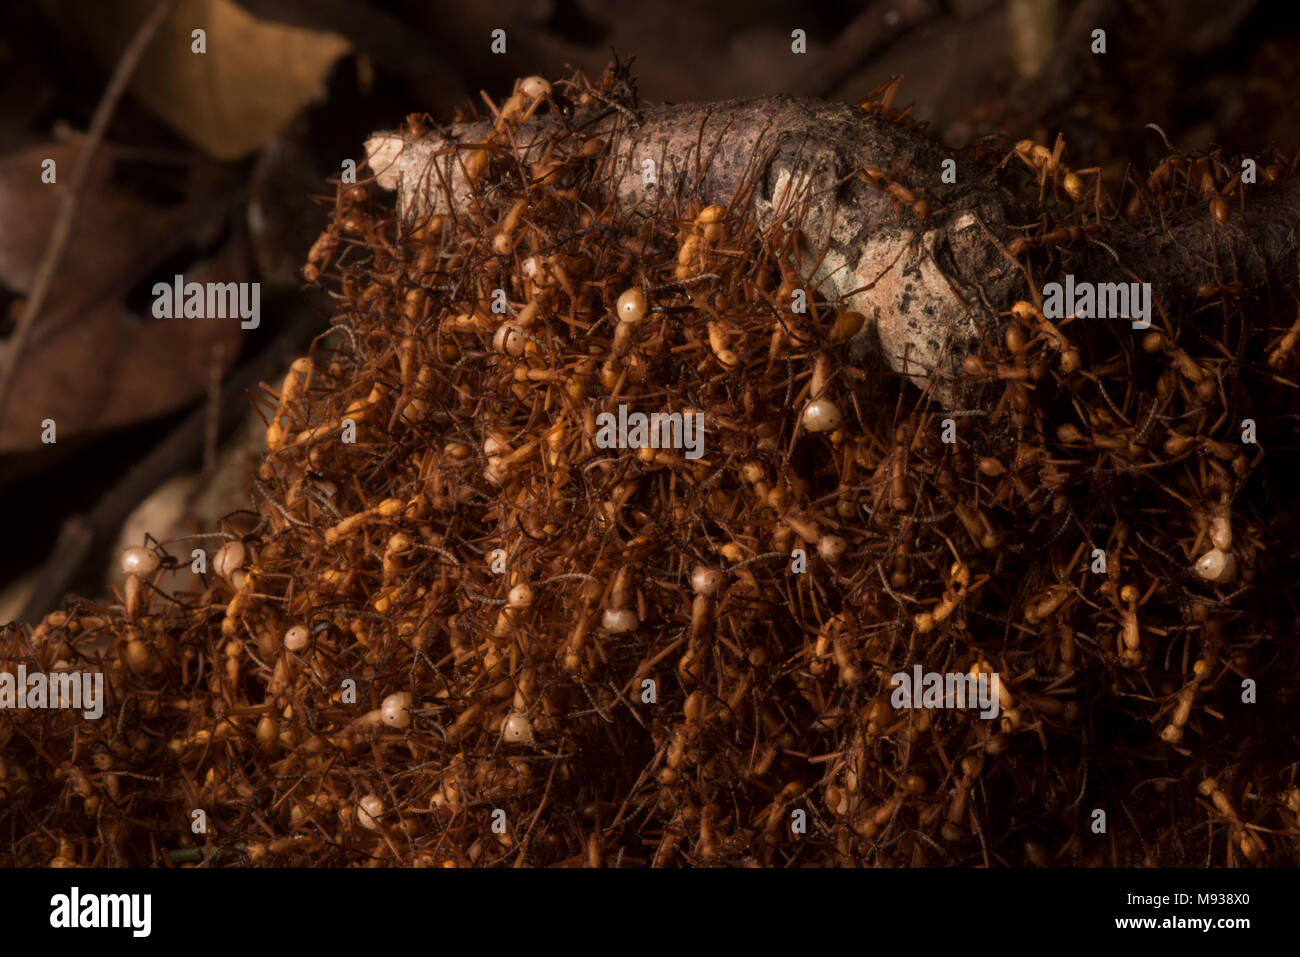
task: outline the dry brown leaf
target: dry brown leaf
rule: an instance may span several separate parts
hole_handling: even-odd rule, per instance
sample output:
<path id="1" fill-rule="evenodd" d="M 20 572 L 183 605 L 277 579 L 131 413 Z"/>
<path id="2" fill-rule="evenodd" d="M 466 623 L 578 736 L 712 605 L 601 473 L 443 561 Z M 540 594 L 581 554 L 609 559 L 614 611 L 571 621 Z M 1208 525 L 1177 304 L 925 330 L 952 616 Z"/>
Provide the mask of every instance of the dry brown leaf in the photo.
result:
<path id="1" fill-rule="evenodd" d="M 0 453 L 40 448 L 42 419 L 54 418 L 59 440 L 81 433 L 119 427 L 176 409 L 206 391 L 214 347 L 221 345 L 227 366 L 238 353 L 241 334 L 240 319 L 161 319 L 130 315 L 119 300 L 123 275 L 142 252 L 163 239 L 172 225 L 164 210 L 117 193 L 109 179 L 112 163 L 106 158 L 97 161 L 78 208 L 70 240 L 54 286 L 21 359 L 7 409 L 0 420 Z M 48 144 L 0 158 L 0 262 L 0 281 L 20 295 L 28 291 L 55 217 L 58 192 L 74 165 L 78 146 Z M 185 269 L 186 282 L 241 281 L 248 278 L 241 260 L 229 245 L 215 260 Z M 61 182 L 48 185 L 40 183 L 41 161 L 47 157 L 55 159 Z M 171 275 L 149 278 L 169 282 Z M 0 342 L 0 355 L 11 343 Z"/>
<path id="2" fill-rule="evenodd" d="M 316 98 L 333 63 L 351 49 L 348 41 L 337 34 L 258 20 L 230 0 L 181 0 L 152 40 L 133 76 L 130 90 L 155 113 L 207 153 L 220 159 L 236 159 L 251 153 L 279 132 L 302 108 Z M 118 0 L 88 4 L 74 0 L 52 0 L 46 5 L 62 28 L 76 32 L 99 56 L 106 69 L 110 69 L 156 0 Z M 192 30 L 206 30 L 206 54 L 192 53 Z"/>

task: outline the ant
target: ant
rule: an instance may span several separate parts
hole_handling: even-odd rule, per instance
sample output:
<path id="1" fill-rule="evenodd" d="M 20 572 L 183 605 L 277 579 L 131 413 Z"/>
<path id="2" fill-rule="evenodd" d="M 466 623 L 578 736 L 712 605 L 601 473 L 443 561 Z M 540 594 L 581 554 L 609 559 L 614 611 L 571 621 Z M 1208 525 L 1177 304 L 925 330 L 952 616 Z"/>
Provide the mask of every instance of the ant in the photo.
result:
<path id="1" fill-rule="evenodd" d="M 1199 284 L 1196 290 L 1197 298 L 1216 298 L 1221 297 L 1227 299 L 1240 298 L 1246 295 L 1245 286 L 1239 281 L 1233 281 L 1222 285 L 1208 282 Z"/>
<path id="2" fill-rule="evenodd" d="M 908 165 L 907 161 L 898 169 L 896 155 L 891 161 L 889 174 L 874 166 L 865 166 L 858 172 L 860 177 L 872 183 L 889 195 L 894 204 L 895 212 L 901 216 L 901 207 L 910 206 L 920 221 L 926 220 L 930 213 L 929 204 L 923 199 L 919 199 L 914 192 L 897 181 L 895 177 L 900 177 L 906 172 Z"/>
<path id="3" fill-rule="evenodd" d="M 900 110 L 893 109 L 892 104 L 905 76 L 899 73 L 874 88 L 858 103 L 859 107 L 874 115 L 879 116 L 891 123 L 909 130 L 920 131 L 928 127 L 928 122 L 915 120 L 908 115 L 915 104 L 910 104 Z"/>
<path id="4" fill-rule="evenodd" d="M 1078 242 L 1090 234 L 1101 231 L 1101 225 L 1096 223 L 1083 226 L 1068 226 L 1045 232 L 1045 224 L 1039 235 L 1018 237 L 1011 240 L 1006 249 L 1012 257 L 1018 258 L 1029 249 Z"/>
<path id="5" fill-rule="evenodd" d="M 1037 176 L 1040 189 L 1038 201 L 1041 205 L 1049 177 L 1053 185 L 1053 195 L 1059 199 L 1058 189 L 1063 190 L 1072 202 L 1081 202 L 1085 194 L 1082 174 L 1094 174 L 1096 178 L 1094 205 L 1099 211 L 1103 204 L 1101 185 L 1100 167 L 1092 167 L 1073 171 L 1062 161 L 1065 145 L 1063 134 L 1058 133 L 1053 150 L 1049 150 L 1044 146 L 1028 139 L 1017 142 L 1013 150 L 1003 159 L 998 168 L 1002 168 L 1013 156 L 1017 156 Z"/>

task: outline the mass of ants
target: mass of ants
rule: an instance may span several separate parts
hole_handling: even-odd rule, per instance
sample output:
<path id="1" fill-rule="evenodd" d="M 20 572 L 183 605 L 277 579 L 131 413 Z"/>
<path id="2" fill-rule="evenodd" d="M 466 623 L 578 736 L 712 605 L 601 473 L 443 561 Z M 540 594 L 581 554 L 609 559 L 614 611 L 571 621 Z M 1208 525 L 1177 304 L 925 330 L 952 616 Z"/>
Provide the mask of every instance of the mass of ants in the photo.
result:
<path id="1" fill-rule="evenodd" d="M 493 135 L 463 157 L 474 200 L 467 209 L 410 224 L 396 219 L 366 182 L 339 185 L 333 220 L 312 250 L 304 277 L 333 291 L 334 321 L 261 404 L 268 429 L 255 509 L 226 518 L 199 591 L 163 595 L 154 584 L 166 568 L 190 563 L 194 542 L 145 543 L 124 555 L 127 588 L 114 604 L 74 601 L 36 626 L 8 627 L 0 651 L 5 669 L 104 669 L 110 707 L 98 723 L 69 710 L 13 711 L 0 722 L 0 864 L 154 866 L 1224 865 L 1300 863 L 1300 764 L 1290 723 L 1297 696 L 1295 421 L 1283 413 L 1296 385 L 1298 329 L 1223 275 L 1207 275 L 1202 308 L 1139 332 L 1044 318 L 1033 278 L 1068 245 L 1104 238 L 1108 216 L 1151 217 L 1204 201 L 1213 229 L 1246 194 L 1221 156 L 1169 156 L 1114 202 L 1063 163 L 1063 149 L 1021 142 L 1006 159 L 1029 173 L 1026 191 L 1054 204 L 1002 251 L 1025 268 L 1025 291 L 962 365 L 974 407 L 952 410 L 905 379 L 854 363 L 849 345 L 865 318 L 807 290 L 792 265 L 797 219 L 757 227 L 741 198 L 666 190 L 657 209 L 622 209 L 607 187 L 604 143 L 560 124 L 541 163 L 520 164 L 511 136 L 532 114 L 629 105 L 628 77 L 613 68 L 596 81 L 525 79 L 494 113 Z M 594 416 L 617 408 L 705 414 L 705 456 L 690 461 L 671 448 L 598 449 Z M 890 676 L 920 663 L 927 671 L 1000 674 L 1000 715 L 893 707 Z M 914 125 L 890 83 L 863 104 L 880 121 Z M 1262 165 L 1265 185 L 1295 171 L 1279 154 Z M 924 220 L 929 206 L 901 185 L 892 195 Z M 863 174 L 887 190 L 901 172 Z"/>

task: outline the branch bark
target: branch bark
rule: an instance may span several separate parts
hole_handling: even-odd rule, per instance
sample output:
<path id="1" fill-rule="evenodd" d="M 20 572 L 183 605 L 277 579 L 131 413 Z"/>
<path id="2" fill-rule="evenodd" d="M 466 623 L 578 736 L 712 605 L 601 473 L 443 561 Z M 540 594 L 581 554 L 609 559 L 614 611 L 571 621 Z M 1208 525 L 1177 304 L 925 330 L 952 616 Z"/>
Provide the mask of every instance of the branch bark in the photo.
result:
<path id="1" fill-rule="evenodd" d="M 931 379 L 940 395 L 956 400 L 959 363 L 973 337 L 997 333 L 997 313 L 1030 295 L 1030 280 L 1043 283 L 1069 271 L 1081 282 L 1151 282 L 1153 300 L 1171 317 L 1193 304 L 1198 283 L 1239 280 L 1249 288 L 1276 292 L 1296 277 L 1295 223 L 1300 215 L 1300 185 L 1293 179 L 1248 188 L 1243 209 L 1235 198 L 1230 223 L 1214 225 L 1204 202 L 1134 223 L 1117 216 L 1080 243 L 1058 249 L 1045 273 L 1034 276 L 1004 251 L 1010 240 L 1041 228 L 1042 213 L 1001 184 L 996 169 L 974 163 L 963 153 L 947 150 L 927 137 L 852 106 L 778 97 L 715 103 L 581 112 L 567 124 L 607 143 L 596 175 L 608 182 L 611 197 L 628 209 L 655 212 L 667 198 L 747 206 L 764 229 L 797 216 L 807 249 L 801 274 L 823 295 L 867 316 L 879 361 L 921 383 Z M 462 160 L 488 136 L 489 123 L 459 124 L 418 139 L 402 133 L 375 133 L 365 147 L 379 186 L 397 191 L 398 211 L 407 220 L 467 208 L 471 195 Z M 856 173 L 870 164 L 928 202 L 932 212 L 924 221 Z M 515 132 L 513 146 L 525 164 L 539 161 L 558 120 L 539 116 Z M 657 183 L 648 187 L 641 176 L 645 159 L 656 162 Z M 942 172 L 950 159 L 956 182 L 943 183 Z"/>

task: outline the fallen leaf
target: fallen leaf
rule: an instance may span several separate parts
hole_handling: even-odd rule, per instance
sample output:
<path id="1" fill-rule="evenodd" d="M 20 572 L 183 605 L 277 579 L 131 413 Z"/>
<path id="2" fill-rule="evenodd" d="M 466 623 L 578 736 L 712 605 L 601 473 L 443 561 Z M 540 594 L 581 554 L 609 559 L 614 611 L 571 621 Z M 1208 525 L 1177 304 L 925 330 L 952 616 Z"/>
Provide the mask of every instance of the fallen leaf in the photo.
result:
<path id="1" fill-rule="evenodd" d="M 242 335 L 239 318 L 163 319 L 132 315 L 120 301 L 123 278 L 143 252 L 165 239 L 174 222 L 165 210 L 119 193 L 110 181 L 111 157 L 106 153 L 95 164 L 75 216 L 73 230 L 48 299 L 22 355 L 6 409 L 0 419 L 0 453 L 41 448 L 41 421 L 55 419 L 58 439 L 120 427 L 177 409 L 206 392 L 215 347 L 221 345 L 225 369 L 238 354 Z M 21 296 L 28 291 L 54 221 L 58 194 L 75 164 L 78 146 L 47 144 L 0 158 L 0 254 L 0 281 Z M 213 260 L 184 269 L 186 282 L 246 281 L 246 268 L 230 243 Z M 55 159 L 60 182 L 41 184 L 41 160 Z M 173 275 L 159 275 L 148 280 L 171 282 Z M 12 346 L 0 341 L 0 353 Z"/>
<path id="2" fill-rule="evenodd" d="M 317 98 L 331 66 L 351 49 L 348 40 L 334 33 L 290 26 L 257 19 L 230 0 L 180 0 L 150 43 L 133 74 L 129 90 L 156 114 L 212 157 L 235 160 L 252 152 L 282 130 L 303 107 Z M 74 0 L 52 0 L 46 5 L 62 29 L 73 31 L 97 53 L 106 70 L 111 68 L 157 0 L 118 0 L 88 4 Z M 205 30 L 206 53 L 192 53 L 195 29 Z"/>

